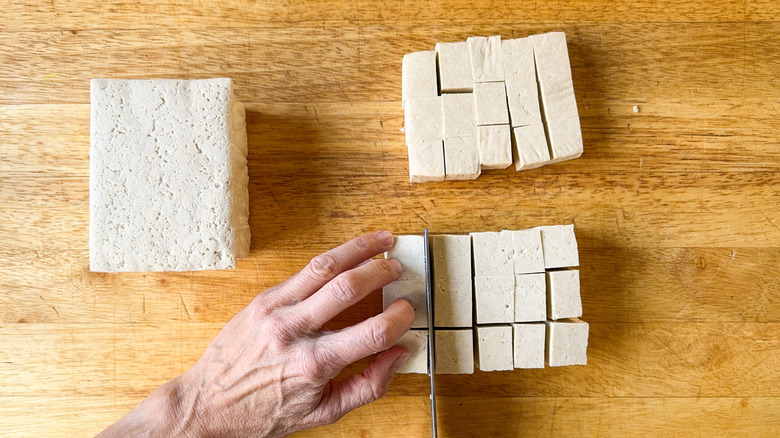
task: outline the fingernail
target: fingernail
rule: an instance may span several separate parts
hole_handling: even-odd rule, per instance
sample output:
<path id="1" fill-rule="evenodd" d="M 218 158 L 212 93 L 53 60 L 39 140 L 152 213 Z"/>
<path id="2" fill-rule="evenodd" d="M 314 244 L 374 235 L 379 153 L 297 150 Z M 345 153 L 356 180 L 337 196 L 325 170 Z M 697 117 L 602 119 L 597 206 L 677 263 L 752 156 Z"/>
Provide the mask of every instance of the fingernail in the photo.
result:
<path id="1" fill-rule="evenodd" d="M 401 367 L 408 359 L 410 355 L 409 353 L 402 353 L 392 364 L 390 368 L 390 372 L 393 373 L 397 372 Z"/>
<path id="2" fill-rule="evenodd" d="M 394 240 L 393 235 L 388 231 L 384 230 L 376 233 L 376 236 L 379 241 L 387 245 L 389 245 L 393 244 Z"/>
<path id="3" fill-rule="evenodd" d="M 402 265 L 398 260 L 394 259 L 389 259 L 389 264 L 390 262 L 393 266 L 395 270 L 398 275 L 402 274 L 403 270 L 403 266 Z"/>

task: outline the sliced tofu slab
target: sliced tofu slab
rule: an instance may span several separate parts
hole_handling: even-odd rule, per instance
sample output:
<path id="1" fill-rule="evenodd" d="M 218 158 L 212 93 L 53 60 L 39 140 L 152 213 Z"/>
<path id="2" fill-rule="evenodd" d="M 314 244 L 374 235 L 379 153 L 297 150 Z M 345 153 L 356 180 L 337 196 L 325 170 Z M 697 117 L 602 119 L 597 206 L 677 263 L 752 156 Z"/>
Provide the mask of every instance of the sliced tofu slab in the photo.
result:
<path id="1" fill-rule="evenodd" d="M 513 361 L 513 334 L 511 325 L 499 325 L 495 326 L 476 326 L 477 352 L 477 367 L 482 371 L 500 371 L 511 370 L 514 368 Z"/>
<path id="2" fill-rule="evenodd" d="M 471 67 L 474 82 L 499 82 L 504 80 L 504 73 L 502 59 L 501 36 L 481 37 L 477 37 L 468 37 L 467 42 L 470 51 Z"/>
<path id="3" fill-rule="evenodd" d="M 509 118 L 505 86 L 503 82 L 474 83 L 474 94 L 476 106 L 476 113 L 477 125 L 498 125 L 509 124 Z"/>
<path id="4" fill-rule="evenodd" d="M 587 350 L 589 330 L 589 324 L 577 319 L 562 321 L 551 321 L 547 322 L 547 363 L 552 366 L 587 365 Z"/>
<path id="5" fill-rule="evenodd" d="M 550 155 L 542 123 L 512 128 L 512 148 L 516 171 L 532 169 L 540 167 L 551 162 Z"/>
<path id="6" fill-rule="evenodd" d="M 425 273 L 424 237 L 420 235 L 397 235 L 393 247 L 385 253 L 385 258 L 390 258 L 399 261 L 403 267 L 403 271 L 398 280 L 423 280 Z"/>
<path id="7" fill-rule="evenodd" d="M 473 256 L 474 276 L 478 278 L 483 277 L 513 276 L 515 272 L 513 257 L 514 253 L 512 231 L 502 231 L 500 232 L 476 232 L 470 234 L 472 240 Z"/>
<path id="8" fill-rule="evenodd" d="M 437 43 L 435 49 L 438 59 L 440 86 L 440 93 L 463 93 L 472 91 L 474 82 L 471 67 L 470 51 L 467 42 L 442 43 Z"/>
<path id="9" fill-rule="evenodd" d="M 545 268 L 541 232 L 539 229 L 522 230 L 512 231 L 513 257 L 514 275 L 544 272 Z"/>
<path id="10" fill-rule="evenodd" d="M 444 139 L 445 171 L 445 180 L 467 180 L 476 179 L 481 173 L 481 169 L 479 161 L 479 153 L 477 139 L 476 135 L 465 137 L 455 137 Z"/>
<path id="11" fill-rule="evenodd" d="M 547 316 L 547 297 L 546 278 L 545 273 L 538 273 L 534 274 L 525 274 L 515 276 L 514 296 L 514 322 L 530 322 L 545 321 Z"/>
<path id="12" fill-rule="evenodd" d="M 530 323 L 526 324 L 513 324 L 513 338 L 514 368 L 530 369 L 535 368 L 544 368 L 545 359 L 546 335 L 546 323 Z"/>
<path id="13" fill-rule="evenodd" d="M 562 271 L 547 271 L 547 301 L 548 317 L 554 320 L 578 317 L 582 317 L 582 307 L 580 291 L 579 270 L 566 270 Z"/>
<path id="14" fill-rule="evenodd" d="M 427 311 L 427 302 L 424 282 L 423 279 L 414 279 L 412 280 L 399 280 L 389 284 L 383 288 L 383 310 L 386 310 L 396 299 L 404 299 L 409 302 L 415 312 L 415 317 L 412 328 L 425 328 L 428 326 Z"/>
<path id="15" fill-rule="evenodd" d="M 443 108 L 444 126 L 444 138 L 463 137 L 472 137 L 476 135 L 477 129 L 475 111 L 475 103 L 473 93 L 459 93 L 457 94 L 445 94 L 441 96 Z"/>
<path id="16" fill-rule="evenodd" d="M 579 265 L 578 250 L 574 227 L 574 225 L 563 225 L 545 226 L 537 227 L 541 232 L 545 269 L 551 269 L 569 267 L 575 267 Z"/>
<path id="17" fill-rule="evenodd" d="M 435 335 L 435 345 L 436 359 L 435 370 L 436 374 L 472 374 L 474 371 L 474 362 L 473 329 L 467 329 L 445 330 L 436 330 Z"/>
<path id="18" fill-rule="evenodd" d="M 421 141 L 409 144 L 408 148 L 409 171 L 411 183 L 417 183 L 441 181 L 445 180 L 444 152 L 443 140 L 431 140 L 429 141 Z"/>
<path id="19" fill-rule="evenodd" d="M 511 141 L 511 131 L 509 125 L 490 125 L 477 127 L 478 137 L 480 162 L 482 169 L 503 169 L 509 167 L 513 161 L 513 157 Z"/>
<path id="20" fill-rule="evenodd" d="M 438 88 L 436 64 L 436 55 L 435 51 L 421 51 L 404 55 L 402 63 L 402 99 L 404 103 L 409 99 L 417 98 L 436 97 L 438 94 Z"/>
<path id="21" fill-rule="evenodd" d="M 410 99 L 406 101 L 404 112 L 404 126 L 406 142 L 407 146 L 427 141 L 443 140 L 443 121 L 441 97 L 430 97 L 426 98 L 420 98 Z"/>
<path id="22" fill-rule="evenodd" d="M 469 235 L 432 235 L 431 240 L 431 250 L 433 258 L 434 292 L 434 321 L 436 327 L 472 327 L 472 308 L 473 296 L 471 254 L 471 241 Z"/>
<path id="23" fill-rule="evenodd" d="M 511 323 L 514 321 L 514 315 L 515 275 L 510 276 L 488 277 L 478 277 L 474 279 L 475 286 L 476 324 L 482 324 Z"/>
<path id="24" fill-rule="evenodd" d="M 428 334 L 427 330 L 420 330 L 412 329 L 405 333 L 397 343 L 408 348 L 410 356 L 397 372 L 402 373 L 411 373 L 428 374 Z"/>

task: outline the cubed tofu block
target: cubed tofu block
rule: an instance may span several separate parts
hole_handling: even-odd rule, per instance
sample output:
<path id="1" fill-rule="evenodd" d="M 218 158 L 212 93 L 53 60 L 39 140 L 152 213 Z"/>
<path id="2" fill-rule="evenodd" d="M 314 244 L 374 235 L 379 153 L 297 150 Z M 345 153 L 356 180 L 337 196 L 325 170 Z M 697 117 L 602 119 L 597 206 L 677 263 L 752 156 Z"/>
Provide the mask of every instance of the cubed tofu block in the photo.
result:
<path id="1" fill-rule="evenodd" d="M 515 292 L 514 288 L 515 276 L 510 274 L 510 276 L 490 277 L 478 277 L 474 279 L 475 289 L 476 320 L 477 324 L 510 323 L 514 321 L 514 298 Z"/>
<path id="2" fill-rule="evenodd" d="M 550 163 L 550 155 L 543 127 L 541 124 L 530 125 L 512 128 L 512 149 L 514 162 L 516 171 L 534 169 Z"/>
<path id="3" fill-rule="evenodd" d="M 573 225 L 554 225 L 537 227 L 541 232 L 545 268 L 550 269 L 568 267 L 575 267 L 579 265 L 578 248 Z"/>
<path id="4" fill-rule="evenodd" d="M 563 271 L 547 271 L 547 302 L 548 318 L 555 320 L 569 318 L 573 318 L 582 316 L 582 307 L 580 291 L 579 270 L 565 270 Z"/>
<path id="5" fill-rule="evenodd" d="M 473 89 L 473 78 L 471 67 L 470 51 L 467 42 L 444 43 L 437 43 L 435 48 L 438 58 L 438 62 L 440 85 L 440 89 L 441 93 L 450 93 L 471 92 Z"/>
<path id="6" fill-rule="evenodd" d="M 472 137 L 476 135 L 477 129 L 475 111 L 475 105 L 473 93 L 459 93 L 457 94 L 446 94 L 441 96 L 443 108 L 444 126 L 444 138 L 463 137 Z"/>
<path id="7" fill-rule="evenodd" d="M 438 89 L 435 51 L 421 51 L 404 55 L 402 63 L 402 99 L 404 103 L 407 99 L 418 98 L 434 97 L 438 96 Z"/>
<path id="8" fill-rule="evenodd" d="M 395 241 L 393 247 L 385 253 L 385 258 L 390 258 L 399 261 L 403 267 L 403 271 L 398 280 L 418 280 L 423 281 L 425 273 L 424 237 L 419 235 L 400 235 L 395 237 Z"/>
<path id="9" fill-rule="evenodd" d="M 397 372 L 400 373 L 413 373 L 428 374 L 428 330 L 418 330 L 412 329 L 404 334 L 396 344 L 408 347 L 410 356 Z"/>
<path id="10" fill-rule="evenodd" d="M 500 232 L 478 232 L 470 234 L 472 241 L 473 255 L 474 277 L 480 277 L 513 276 L 515 272 L 513 257 L 514 253 L 512 231 L 502 231 Z"/>
<path id="11" fill-rule="evenodd" d="M 488 126 L 478 126 L 478 135 L 480 162 L 482 169 L 504 169 L 511 165 L 513 160 L 513 156 L 511 142 L 511 131 L 509 125 L 488 125 Z"/>
<path id="12" fill-rule="evenodd" d="M 502 62 L 502 49 L 500 36 L 493 36 L 489 37 L 469 37 L 467 41 L 470 53 L 472 74 L 474 82 L 499 82 L 504 80 L 504 72 Z"/>
<path id="13" fill-rule="evenodd" d="M 563 321 L 551 321 L 547 322 L 547 363 L 552 366 L 587 365 L 587 349 L 589 330 L 589 325 L 578 319 Z"/>
<path id="14" fill-rule="evenodd" d="M 415 317 L 412 328 L 425 328 L 428 326 L 427 311 L 427 302 L 424 281 L 421 279 L 414 280 L 399 280 L 389 284 L 383 288 L 383 310 L 387 309 L 394 301 L 400 298 L 409 302 L 415 311 Z"/>
<path id="15" fill-rule="evenodd" d="M 538 273 L 534 274 L 525 274 L 515 276 L 514 297 L 514 322 L 528 322 L 545 321 L 547 314 L 547 299 L 546 278 L 545 273 Z"/>
<path id="16" fill-rule="evenodd" d="M 514 368 L 530 369 L 533 368 L 544 368 L 545 358 L 545 353 L 546 323 L 530 323 L 528 324 L 513 324 L 513 338 L 514 344 L 513 348 L 514 354 Z"/>
<path id="17" fill-rule="evenodd" d="M 417 144 L 426 141 L 430 141 L 443 140 L 443 121 L 441 97 L 431 97 L 429 98 L 422 98 L 410 99 L 406 101 L 404 112 L 405 136 L 407 146 Z"/>
<path id="18" fill-rule="evenodd" d="M 435 354 L 436 358 L 435 369 L 436 374 L 472 374 L 474 370 L 473 329 L 457 329 L 455 330 L 436 330 L 435 335 Z"/>
<path id="19" fill-rule="evenodd" d="M 137 80 L 93 79 L 91 85 L 89 236 L 90 270 L 99 272 L 140 271 L 182 271 L 235 268 L 236 258 L 247 257 L 249 250 L 247 148 L 244 106 L 234 98 L 231 78 L 195 80 Z"/>
<path id="20" fill-rule="evenodd" d="M 434 290 L 434 321 L 436 327 L 472 327 L 472 308 L 473 294 L 471 256 L 471 241 L 469 235 L 432 235 L 430 241 L 433 260 Z"/>
<path id="21" fill-rule="evenodd" d="M 482 371 L 500 371 L 511 370 L 514 368 L 513 361 L 513 331 L 511 325 L 500 325 L 496 326 L 476 326 L 477 350 L 477 367 Z"/>
<path id="22" fill-rule="evenodd" d="M 524 230 L 512 231 L 513 255 L 514 275 L 532 273 L 539 273 L 545 270 L 541 233 L 540 229 L 530 229 Z"/>
<path id="23" fill-rule="evenodd" d="M 503 82 L 489 82 L 487 83 L 478 83 L 474 84 L 474 93 L 476 109 L 476 115 L 477 125 L 481 126 L 488 125 L 496 125 L 509 124 L 509 119 L 507 101 L 505 86 Z"/>
<path id="24" fill-rule="evenodd" d="M 534 49 L 537 74 L 540 90 L 544 120 L 546 124 L 551 153 L 552 163 L 579 157 L 583 151 L 583 144 L 578 113 L 572 79 L 565 34 L 561 31 L 530 36 Z"/>
<path id="25" fill-rule="evenodd" d="M 417 183 L 443 181 L 445 177 L 443 140 L 434 140 L 430 141 L 424 141 L 408 144 L 408 153 L 410 180 L 411 183 Z"/>
<path id="26" fill-rule="evenodd" d="M 481 169 L 479 161 L 479 153 L 477 139 L 476 135 L 466 137 L 456 137 L 444 139 L 445 170 L 445 180 L 467 180 L 476 179 L 481 173 Z"/>

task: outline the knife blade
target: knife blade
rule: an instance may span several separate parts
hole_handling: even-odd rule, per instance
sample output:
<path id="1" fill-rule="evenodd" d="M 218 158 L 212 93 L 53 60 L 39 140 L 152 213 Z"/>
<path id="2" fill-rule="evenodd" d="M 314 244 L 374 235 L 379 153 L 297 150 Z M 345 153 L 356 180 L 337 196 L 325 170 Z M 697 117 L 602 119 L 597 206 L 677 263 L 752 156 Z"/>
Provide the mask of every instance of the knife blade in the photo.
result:
<path id="1" fill-rule="evenodd" d="M 424 230 L 424 247 L 425 269 L 425 283 L 427 310 L 428 328 L 428 358 L 430 382 L 431 417 L 432 425 L 432 438 L 438 438 L 435 386 L 435 347 L 433 311 L 432 262 L 429 237 L 427 227 Z"/>

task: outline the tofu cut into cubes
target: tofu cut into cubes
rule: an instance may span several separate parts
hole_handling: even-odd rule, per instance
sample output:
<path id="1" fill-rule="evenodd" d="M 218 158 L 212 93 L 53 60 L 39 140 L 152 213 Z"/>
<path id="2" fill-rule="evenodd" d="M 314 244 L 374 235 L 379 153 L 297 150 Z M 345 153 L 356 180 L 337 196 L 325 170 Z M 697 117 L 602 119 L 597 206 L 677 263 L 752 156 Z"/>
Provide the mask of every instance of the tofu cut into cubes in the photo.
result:
<path id="1" fill-rule="evenodd" d="M 410 181 L 412 183 L 417 183 L 443 181 L 445 177 L 444 150 L 442 140 L 425 140 L 411 143 L 407 146 L 408 154 Z"/>
<path id="2" fill-rule="evenodd" d="M 514 368 L 530 369 L 533 368 L 544 368 L 545 359 L 546 335 L 546 323 L 513 324 L 513 338 Z"/>
<path id="3" fill-rule="evenodd" d="M 408 347 L 410 356 L 397 372 L 402 373 L 413 373 L 428 374 L 428 330 L 417 330 L 413 329 L 406 332 L 399 340 L 396 344 Z"/>
<path id="4" fill-rule="evenodd" d="M 398 280 L 383 287 L 383 310 L 386 310 L 396 299 L 403 299 L 409 302 L 415 313 L 415 318 L 411 328 L 424 328 L 428 326 L 427 311 L 427 303 L 424 279 L 414 279 L 412 280 Z"/>
<path id="5" fill-rule="evenodd" d="M 552 366 L 587 365 L 587 349 L 589 330 L 589 324 L 578 319 L 572 319 L 564 321 L 549 321 L 546 323 L 547 327 L 547 363 Z"/>
<path id="6" fill-rule="evenodd" d="M 440 91 L 442 94 L 447 93 L 466 93 L 472 91 L 474 82 L 471 67 L 471 58 L 469 48 L 467 42 L 442 43 L 437 43 L 434 50 L 437 52 L 440 86 Z"/>
<path id="7" fill-rule="evenodd" d="M 473 93 L 459 93 L 457 94 L 445 94 L 441 96 L 443 109 L 444 137 L 446 139 L 456 137 L 474 137 L 477 133 L 477 129 L 475 111 L 475 103 Z"/>
<path id="8" fill-rule="evenodd" d="M 574 225 L 554 225 L 537 227 L 541 232 L 545 269 L 550 269 L 579 266 L 578 248 L 574 229 Z"/>
<path id="9" fill-rule="evenodd" d="M 435 335 L 435 347 L 436 357 L 435 370 L 436 374 L 472 374 L 474 371 L 474 360 L 473 331 L 470 327 L 469 329 L 436 330 Z"/>
<path id="10" fill-rule="evenodd" d="M 542 109 L 550 146 L 552 162 L 557 162 L 577 158 L 583 153 L 583 143 L 578 112 L 572 79 L 565 34 L 562 31 L 530 36 L 534 49 L 534 53 L 538 80 L 540 89 Z"/>
<path id="11" fill-rule="evenodd" d="M 514 321 L 514 314 L 515 276 L 511 275 L 509 276 L 487 277 L 476 277 L 474 280 L 475 288 L 474 288 L 476 312 L 476 324 L 510 323 Z"/>
<path id="12" fill-rule="evenodd" d="M 476 232 L 470 234 L 472 242 L 473 256 L 474 276 L 478 278 L 482 277 L 515 276 L 513 239 L 511 231 L 502 231 L 500 232 Z"/>
<path id="13" fill-rule="evenodd" d="M 582 316 L 582 307 L 580 291 L 579 270 L 564 270 L 562 271 L 547 271 L 547 301 L 548 317 L 554 320 L 578 317 Z"/>
<path id="14" fill-rule="evenodd" d="M 532 169 L 540 167 L 551 162 L 550 155 L 543 126 L 539 124 L 537 125 L 529 125 L 512 128 L 512 149 L 515 166 L 515 171 Z"/>
<path id="15" fill-rule="evenodd" d="M 243 105 L 234 98 L 231 78 L 195 80 L 139 80 L 93 79 L 91 84 L 89 235 L 90 270 L 102 272 L 161 271 L 184 271 L 235 268 L 237 259 L 248 255 L 250 242 L 245 111 Z"/>
<path id="16" fill-rule="evenodd" d="M 474 91 L 477 125 L 481 126 L 488 125 L 498 125 L 509 124 L 509 119 L 507 101 L 505 86 L 503 82 L 474 83 Z"/>
<path id="17" fill-rule="evenodd" d="M 403 268 L 402 274 L 400 275 L 399 280 L 424 280 L 425 272 L 424 237 L 420 235 L 397 235 L 395 239 L 393 247 L 385 253 L 385 258 L 390 259 L 394 259 L 400 262 Z"/>
<path id="18" fill-rule="evenodd" d="M 504 72 L 502 62 L 501 36 L 479 37 L 468 37 L 467 42 L 470 51 L 471 67 L 474 82 L 499 82 L 504 80 Z"/>
<path id="19" fill-rule="evenodd" d="M 547 316 L 547 295 L 546 278 L 545 273 L 536 273 L 534 274 L 524 274 L 515 276 L 514 295 L 514 322 L 530 322 L 545 321 Z"/>
<path id="20" fill-rule="evenodd" d="M 511 325 L 499 325 L 495 326 L 476 326 L 477 352 L 477 367 L 482 371 L 502 371 L 514 369 L 513 352 L 513 330 Z"/>
<path id="21" fill-rule="evenodd" d="M 522 230 L 512 231 L 513 257 L 513 263 L 515 275 L 521 274 L 536 273 L 544 272 L 545 268 L 541 232 L 539 229 Z"/>
<path id="22" fill-rule="evenodd" d="M 402 99 L 404 103 L 409 99 L 417 98 L 434 97 L 438 96 L 438 89 L 436 63 L 436 55 L 435 51 L 420 51 L 404 55 L 402 63 Z"/>
<path id="23" fill-rule="evenodd" d="M 513 161 L 513 157 L 511 141 L 511 131 L 509 125 L 489 125 L 477 127 L 478 137 L 480 162 L 482 169 L 503 169 L 509 167 Z"/>
<path id="24" fill-rule="evenodd" d="M 476 135 L 464 137 L 455 137 L 444 139 L 445 180 L 467 180 L 476 179 L 481 173 L 478 145 Z"/>
<path id="25" fill-rule="evenodd" d="M 469 235 L 432 235 L 430 241 L 433 260 L 434 291 L 434 326 L 439 327 L 472 327 L 472 310 L 473 294 L 471 256 L 471 241 Z"/>
<path id="26" fill-rule="evenodd" d="M 406 142 L 407 146 L 425 141 L 430 141 L 443 140 L 443 121 L 441 97 L 422 98 L 410 99 L 406 101 L 404 112 L 404 125 Z"/>

